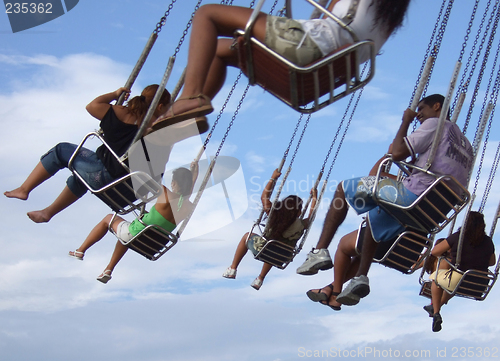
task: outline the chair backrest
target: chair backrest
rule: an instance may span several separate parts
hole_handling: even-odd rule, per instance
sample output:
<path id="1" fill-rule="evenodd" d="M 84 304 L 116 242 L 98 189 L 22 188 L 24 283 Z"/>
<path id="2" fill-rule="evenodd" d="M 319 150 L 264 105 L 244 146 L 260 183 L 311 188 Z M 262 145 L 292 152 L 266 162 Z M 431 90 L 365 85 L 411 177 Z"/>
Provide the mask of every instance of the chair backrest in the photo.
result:
<path id="1" fill-rule="evenodd" d="M 282 242 L 275 240 L 271 240 L 266 242 L 266 243 L 259 252 L 254 258 L 266 263 L 268 263 L 278 268 L 283 269 L 292 261 L 295 255 L 295 248 Z"/>
<path id="2" fill-rule="evenodd" d="M 177 243 L 178 239 L 174 234 L 167 231 L 161 227 L 156 225 L 148 225 L 128 242 L 120 241 L 126 246 L 150 260 L 155 261 L 169 250 Z"/>
<path id="3" fill-rule="evenodd" d="M 425 191 L 409 206 L 401 206 L 378 198 L 377 201 L 381 208 L 382 208 L 398 220 L 404 226 L 418 231 L 419 232 L 434 234 L 440 231 L 455 218 L 458 213 L 466 206 L 469 200 L 470 196 L 467 190 L 451 176 L 439 176 L 429 188 Z M 459 190 L 460 194 L 455 190 Z"/>

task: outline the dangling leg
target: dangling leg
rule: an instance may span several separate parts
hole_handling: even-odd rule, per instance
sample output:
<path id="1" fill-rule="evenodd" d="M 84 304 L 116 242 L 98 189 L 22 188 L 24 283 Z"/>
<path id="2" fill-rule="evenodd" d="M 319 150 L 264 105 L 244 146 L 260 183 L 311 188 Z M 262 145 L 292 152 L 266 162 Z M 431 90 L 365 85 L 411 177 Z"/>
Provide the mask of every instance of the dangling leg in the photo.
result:
<path id="1" fill-rule="evenodd" d="M 272 265 L 264 262 L 260 273 L 258 277 L 251 283 L 251 285 L 254 289 L 259 290 L 265 278 L 271 269 L 272 267 Z"/>
<path id="2" fill-rule="evenodd" d="M 186 99 L 192 97 L 196 97 L 205 90 L 209 98 L 213 97 L 220 85 L 223 79 L 214 80 L 221 75 L 221 66 L 232 65 L 228 64 L 234 57 L 228 49 L 218 48 L 218 36 L 232 37 L 235 30 L 244 28 L 252 12 L 251 9 L 241 7 L 210 4 L 201 7 L 196 13 L 193 22 L 191 33 L 185 82 L 183 90 L 181 95 L 171 108 L 174 114 L 181 114 L 193 109 L 207 104 L 207 99 Z M 253 31 L 253 35 L 263 42 L 265 37 L 266 21 L 266 14 L 260 14 L 256 22 Z M 212 65 L 217 54 L 218 59 L 223 59 L 223 63 Z M 172 111 L 170 110 L 160 118 L 172 117 Z M 209 78 L 211 84 L 206 84 Z"/>
<path id="3" fill-rule="evenodd" d="M 21 186 L 11 191 L 4 192 L 4 195 L 9 198 L 15 198 L 23 200 L 27 200 L 31 191 L 46 180 L 50 178 L 52 175 L 48 173 L 44 167 L 41 162 L 39 162 Z"/>
<path id="4" fill-rule="evenodd" d="M 92 230 L 84 241 L 81 246 L 76 249 L 76 251 L 70 251 L 69 254 L 70 256 L 83 259 L 84 253 L 91 247 L 105 236 L 108 231 L 109 224 L 113 215 L 109 214 L 102 219 Z M 114 228 L 118 224 L 123 220 L 122 218 L 117 216 L 113 224 Z"/>
<path id="5" fill-rule="evenodd" d="M 248 250 L 246 246 L 246 241 L 249 234 L 248 232 L 243 235 L 243 236 L 238 244 L 233 260 L 230 266 L 225 271 L 222 276 L 226 278 L 229 278 L 234 279 L 236 276 L 237 267 L 238 267 L 241 261 L 247 252 Z"/>
<path id="6" fill-rule="evenodd" d="M 76 195 L 66 186 L 63 190 L 53 203 L 44 209 L 43 210 L 35 211 L 28 212 L 27 214 L 30 219 L 36 223 L 40 223 L 49 222 L 53 216 L 57 214 L 79 199 L 80 197 Z"/>

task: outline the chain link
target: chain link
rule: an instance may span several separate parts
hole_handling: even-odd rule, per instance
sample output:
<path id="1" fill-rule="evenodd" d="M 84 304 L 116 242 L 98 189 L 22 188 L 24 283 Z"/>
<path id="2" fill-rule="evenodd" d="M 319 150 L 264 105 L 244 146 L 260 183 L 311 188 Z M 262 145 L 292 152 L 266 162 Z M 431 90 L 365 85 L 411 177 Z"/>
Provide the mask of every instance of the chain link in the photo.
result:
<path id="1" fill-rule="evenodd" d="M 468 127 L 472 114 L 473 108 L 477 98 L 480 88 L 491 49 L 495 36 L 498 23 L 500 19 L 500 7 L 498 6 L 498 2 L 496 2 L 487 26 L 485 32 L 485 37 L 491 26 L 491 24 L 496 9 L 496 14 L 494 23 L 487 46 L 485 52 L 474 90 L 469 109 L 463 129 L 463 134 L 466 134 Z M 493 77 L 493 71 L 491 74 L 485 94 L 488 94 L 491 84 Z M 497 62 L 498 56 L 498 48 L 494 61 L 493 69 L 495 67 Z M 482 104 L 481 114 L 483 114 L 486 102 Z M 478 131 L 476 127 L 476 135 Z"/>
<path id="2" fill-rule="evenodd" d="M 162 27 L 166 24 L 167 17 L 169 16 L 170 12 L 171 11 L 176 0 L 172 0 L 172 1 L 169 5 L 164 15 L 156 25 L 156 27 L 154 31 L 152 31 L 156 34 L 157 34 L 161 31 Z"/>

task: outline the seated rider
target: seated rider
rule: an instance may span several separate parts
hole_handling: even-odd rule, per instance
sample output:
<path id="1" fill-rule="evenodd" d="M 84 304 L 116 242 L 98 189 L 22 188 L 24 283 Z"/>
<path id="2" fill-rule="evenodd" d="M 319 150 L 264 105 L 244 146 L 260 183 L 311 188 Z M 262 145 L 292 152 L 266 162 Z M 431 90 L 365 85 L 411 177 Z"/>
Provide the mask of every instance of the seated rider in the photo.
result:
<path id="1" fill-rule="evenodd" d="M 227 66 L 238 66 L 237 50 L 232 46 L 234 33 L 238 29 L 244 29 L 253 11 L 252 9 L 235 6 L 210 4 L 200 7 L 193 19 L 184 88 L 181 95 L 166 113 L 156 121 L 168 124 L 208 114 L 213 111 L 211 101 L 224 84 Z M 252 36 L 297 65 L 306 65 L 345 45 L 353 43 L 353 39 L 350 33 L 332 19 L 296 20 L 272 16 L 260 12 L 252 30 Z M 350 26 L 360 40 L 372 39 L 375 44 L 375 50 L 377 53 L 385 42 L 401 25 L 408 7 L 410 0 L 360 0 L 356 14 Z M 342 18 L 346 15 L 351 4 L 352 0 L 339 0 L 330 2 L 329 10 L 335 15 Z"/>
<path id="2" fill-rule="evenodd" d="M 189 201 L 189 197 L 192 192 L 194 184 L 198 175 L 198 164 L 193 162 L 189 170 L 183 167 L 175 169 L 172 174 L 171 190 L 163 185 L 163 192 L 158 198 L 156 203 L 149 212 L 142 217 L 142 223 L 137 219 L 130 223 L 117 215 L 111 226 L 121 241 L 128 242 L 142 230 L 146 225 L 155 224 L 170 232 L 174 230 L 177 224 L 187 217 L 191 212 L 193 208 L 193 204 Z M 113 215 L 109 214 L 102 221 L 97 224 L 84 241 L 81 246 L 74 251 L 69 251 L 69 256 L 82 260 L 86 251 L 105 236 L 108 230 Z M 118 240 L 109 263 L 103 272 L 96 279 L 105 284 L 111 279 L 111 275 L 115 267 L 129 248 L 125 246 Z"/>
<path id="3" fill-rule="evenodd" d="M 258 254 L 267 242 L 269 240 L 275 240 L 280 241 L 295 248 L 296 243 L 301 237 L 304 231 L 309 225 L 309 218 L 303 219 L 300 218 L 302 211 L 302 199 L 297 196 L 293 195 L 288 196 L 282 200 L 277 202 L 273 205 L 269 199 L 275 182 L 280 177 L 281 173 L 275 169 L 262 194 L 261 199 L 264 211 L 267 215 L 271 212 L 267 225 L 265 234 L 262 237 L 256 234 L 245 233 L 238 244 L 231 266 L 223 273 L 223 277 L 232 279 L 236 278 L 237 267 L 249 249 L 254 256 Z M 254 289 L 259 290 L 267 274 L 273 265 L 264 262 L 260 275 L 250 284 Z M 317 190 L 313 188 L 311 191 L 312 199 L 310 205 L 310 215 L 316 205 L 317 197 Z"/>
<path id="4" fill-rule="evenodd" d="M 465 272 L 471 269 L 482 271 L 488 271 L 488 266 L 493 266 L 496 262 L 494 245 L 491 239 L 485 232 L 485 226 L 484 217 L 482 213 L 471 211 L 468 215 L 463 242 L 459 270 Z M 462 277 L 462 274 L 451 269 L 446 261 L 439 262 L 440 269 L 433 273 L 430 277 L 433 281 L 431 287 L 432 303 L 433 309 L 432 315 L 433 319 L 432 328 L 433 332 L 438 332 L 441 330 L 442 318 L 440 314 L 441 307 L 452 297 L 450 293 L 443 291 L 453 292 Z M 456 264 L 458 245 L 461 231 L 459 230 L 436 245 L 431 252 L 431 256 L 438 257 L 443 256 L 446 252 L 450 251 L 452 264 Z M 467 287 L 470 288 L 476 287 L 474 284 Z M 477 283 L 480 283 L 481 279 L 477 279 Z"/>
<path id="5" fill-rule="evenodd" d="M 378 206 L 371 195 L 376 177 L 369 176 L 342 181 L 338 186 L 327 215 L 317 246 L 308 255 L 305 263 L 296 270 L 300 274 L 315 274 L 320 269 L 331 268 L 331 260 L 327 248 L 338 228 L 347 215 L 348 204 L 355 209 L 358 214 L 368 212 L 366 231 L 364 235 L 360 264 L 357 273 L 343 292 L 337 297 L 336 301 L 343 304 L 353 305 L 358 303 L 359 299 L 369 294 L 369 287 L 367 274 L 379 242 L 389 241 L 404 230 L 404 226 Z M 444 101 L 443 95 L 435 94 L 424 98 L 419 102 L 417 113 L 409 109 L 404 112 L 402 123 L 392 144 L 392 158 L 396 161 L 405 159 L 411 155 L 416 161 L 416 166 L 423 167 L 427 161 Z M 429 171 L 439 174 L 452 175 L 460 184 L 465 185 L 472 165 L 473 153 L 471 145 L 455 123 L 446 120 L 435 158 Z M 386 200 L 405 206 L 412 204 L 434 181 L 433 176 L 416 170 L 401 182 L 391 179 L 380 179 L 378 196 Z M 415 132 L 407 136 L 408 128 L 416 115 L 421 125 Z"/>

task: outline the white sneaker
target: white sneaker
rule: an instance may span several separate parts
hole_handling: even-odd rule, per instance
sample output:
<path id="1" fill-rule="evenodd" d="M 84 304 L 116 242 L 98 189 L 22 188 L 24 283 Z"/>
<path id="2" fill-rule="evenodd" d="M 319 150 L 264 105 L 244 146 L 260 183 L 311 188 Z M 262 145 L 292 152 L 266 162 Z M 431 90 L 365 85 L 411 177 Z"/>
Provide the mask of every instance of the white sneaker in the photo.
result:
<path id="1" fill-rule="evenodd" d="M 311 252 L 309 252 L 305 261 L 301 266 L 297 268 L 296 273 L 303 275 L 313 275 L 319 272 L 317 270 L 327 270 L 333 267 L 333 263 L 329 253 L 328 249 L 315 249 L 313 248 Z"/>
<path id="2" fill-rule="evenodd" d="M 347 305 L 355 305 L 360 302 L 360 298 L 366 297 L 370 292 L 369 281 L 368 277 L 362 274 L 361 276 L 353 278 L 341 293 L 337 296 L 336 301 L 342 304 Z"/>
<path id="3" fill-rule="evenodd" d="M 224 272 L 222 275 L 222 277 L 231 279 L 235 279 L 236 278 L 236 274 L 237 270 L 230 267 L 228 267 Z"/>
<path id="4" fill-rule="evenodd" d="M 259 290 L 261 288 L 263 281 L 259 278 L 258 277 L 251 283 L 251 287 L 255 288 L 253 289 Z"/>

